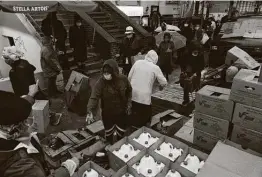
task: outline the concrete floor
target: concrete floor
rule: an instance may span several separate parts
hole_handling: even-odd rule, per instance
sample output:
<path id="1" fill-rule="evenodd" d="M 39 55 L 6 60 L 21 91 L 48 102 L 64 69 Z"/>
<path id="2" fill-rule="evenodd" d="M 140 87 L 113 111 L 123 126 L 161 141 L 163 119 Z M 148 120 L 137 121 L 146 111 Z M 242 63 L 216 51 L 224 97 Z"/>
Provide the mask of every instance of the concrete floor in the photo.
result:
<path id="1" fill-rule="evenodd" d="M 62 96 L 61 98 L 54 100 L 52 105 L 51 108 L 51 109 L 57 111 L 55 112 L 60 112 L 63 114 L 60 124 L 57 126 L 53 126 L 49 125 L 45 134 L 46 136 L 51 134 L 54 133 L 66 130 L 71 130 L 85 127 L 86 123 L 85 121 L 85 117 L 78 116 L 78 115 L 74 113 L 68 112 L 64 101 L 63 99 L 65 99 Z M 180 72 L 180 68 L 176 68 L 173 72 L 169 77 L 169 83 L 171 84 L 177 81 L 179 77 Z M 100 76 L 100 74 L 95 74 L 97 75 L 93 75 L 90 79 L 90 82 L 91 86 L 94 86 L 97 80 Z M 156 92 L 158 90 L 158 86 L 156 83 L 153 90 L 153 92 Z M 99 115 L 96 119 L 100 119 Z"/>

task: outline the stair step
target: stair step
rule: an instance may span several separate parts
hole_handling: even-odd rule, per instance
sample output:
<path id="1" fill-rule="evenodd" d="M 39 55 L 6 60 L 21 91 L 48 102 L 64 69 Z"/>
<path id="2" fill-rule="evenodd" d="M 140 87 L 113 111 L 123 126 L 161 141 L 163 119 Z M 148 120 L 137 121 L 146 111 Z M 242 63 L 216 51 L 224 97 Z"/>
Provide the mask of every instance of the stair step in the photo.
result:
<path id="1" fill-rule="evenodd" d="M 113 34 L 111 35 L 115 38 L 119 38 L 123 39 L 125 36 L 125 34 Z"/>
<path id="2" fill-rule="evenodd" d="M 99 20 L 104 19 L 104 20 L 107 19 L 111 19 L 107 16 L 90 16 L 94 19 L 97 20 L 101 19 Z"/>
<path id="3" fill-rule="evenodd" d="M 97 74 L 101 72 L 101 70 L 99 69 L 93 69 L 95 70 L 90 70 L 86 72 L 85 73 L 85 74 L 90 76 L 91 75 Z"/>
<path id="4" fill-rule="evenodd" d="M 87 14 L 92 16 L 95 15 L 101 15 L 99 16 L 103 15 L 107 15 L 105 14 L 107 13 L 103 12 L 99 11 L 101 12 L 91 12 Z"/>
<path id="5" fill-rule="evenodd" d="M 122 29 L 109 29 L 111 30 L 107 30 L 107 32 L 112 33 L 116 33 L 123 34 L 124 32 L 124 30 Z"/>
<path id="6" fill-rule="evenodd" d="M 97 20 L 96 22 L 99 24 L 112 24 L 110 25 L 115 24 L 115 22 L 111 20 Z"/>
<path id="7" fill-rule="evenodd" d="M 110 25 L 101 25 L 103 28 L 108 30 L 114 28 L 114 29 L 117 28 L 119 28 L 114 24 Z"/>

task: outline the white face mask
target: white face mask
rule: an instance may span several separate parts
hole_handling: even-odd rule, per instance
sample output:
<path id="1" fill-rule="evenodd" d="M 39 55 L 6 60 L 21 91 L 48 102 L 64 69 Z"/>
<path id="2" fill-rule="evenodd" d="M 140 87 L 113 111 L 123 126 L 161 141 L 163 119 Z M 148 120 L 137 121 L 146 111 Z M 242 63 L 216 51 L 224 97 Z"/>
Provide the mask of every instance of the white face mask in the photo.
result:
<path id="1" fill-rule="evenodd" d="M 112 80 L 112 75 L 110 74 L 103 74 L 104 78 L 107 80 Z"/>
<path id="2" fill-rule="evenodd" d="M 184 24 L 185 28 L 186 27 L 190 26 L 188 24 Z"/>
<path id="3" fill-rule="evenodd" d="M 195 27 L 195 30 L 199 30 L 200 27 Z"/>
<path id="4" fill-rule="evenodd" d="M 133 37 L 133 34 L 129 34 L 125 36 L 130 39 L 131 38 Z"/>
<path id="5" fill-rule="evenodd" d="M 76 25 L 78 27 L 79 27 L 83 24 L 81 22 L 77 22 Z"/>

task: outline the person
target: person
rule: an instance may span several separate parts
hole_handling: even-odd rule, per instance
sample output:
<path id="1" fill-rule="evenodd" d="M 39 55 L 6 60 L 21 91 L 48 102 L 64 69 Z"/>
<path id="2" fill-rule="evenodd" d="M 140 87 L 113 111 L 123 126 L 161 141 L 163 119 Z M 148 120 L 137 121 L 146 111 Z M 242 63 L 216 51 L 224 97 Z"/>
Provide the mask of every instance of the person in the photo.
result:
<path id="1" fill-rule="evenodd" d="M 41 65 L 44 75 L 45 78 L 47 78 L 48 84 L 48 96 L 51 98 L 57 96 L 58 94 L 62 94 L 58 91 L 56 84 L 56 79 L 59 74 L 62 73 L 62 69 L 58 61 L 57 54 L 52 45 L 52 41 L 51 37 L 47 36 L 43 37 L 43 46 L 41 50 Z"/>
<path id="2" fill-rule="evenodd" d="M 184 24 L 184 25 L 181 30 L 181 34 L 185 37 L 186 37 L 187 41 L 186 42 L 187 45 L 190 43 L 193 38 L 193 32 L 190 26 L 189 20 L 188 22 L 187 20 Z"/>
<path id="3" fill-rule="evenodd" d="M 120 49 L 120 57 L 122 61 L 123 65 L 123 70 L 125 75 L 129 75 L 128 74 L 132 66 L 132 63 L 131 58 L 136 55 L 141 51 L 141 46 L 140 41 L 136 36 L 134 32 L 133 27 L 129 26 L 126 29 L 125 33 L 126 37 L 123 40 Z"/>
<path id="4" fill-rule="evenodd" d="M 165 76 L 168 81 L 169 74 L 171 74 L 172 70 L 172 68 L 173 58 L 176 57 L 175 45 L 174 44 L 172 40 L 171 42 L 171 37 L 170 33 L 165 32 L 167 33 L 164 34 L 164 40 L 160 43 L 158 51 L 160 58 L 159 56 L 159 61 L 158 65 L 160 66 L 161 70 Z"/>
<path id="5" fill-rule="evenodd" d="M 67 69 L 69 68 L 68 61 L 66 55 L 66 49 L 65 42 L 67 38 L 67 32 L 62 22 L 63 21 L 58 20 L 56 14 L 58 13 L 54 12 L 50 12 L 47 16 L 42 22 L 41 29 L 45 36 L 53 37 L 55 41 L 55 47 L 58 52 L 58 57 L 60 64 L 64 67 L 62 68 Z"/>
<path id="6" fill-rule="evenodd" d="M 221 23 L 222 25 L 227 22 L 229 17 L 228 14 L 228 9 L 225 9 L 225 11 L 226 15 L 221 18 Z"/>
<path id="7" fill-rule="evenodd" d="M 3 53 L 2 55 L 5 61 L 11 68 L 9 72 L 9 76 L 12 86 L 14 93 L 18 96 L 26 95 L 29 91 L 29 86 L 35 84 L 34 71 L 37 69 L 26 60 L 22 59 L 23 55 L 24 55 L 23 52 L 18 49 L 14 46 L 9 46 L 11 47 L 4 47 Z"/>
<path id="8" fill-rule="evenodd" d="M 0 103 L 1 118 L 0 121 L 0 145 L 1 143 L 0 152 L 0 176 L 5 177 L 23 177 L 27 176 L 34 177 L 46 177 L 50 174 L 50 170 L 46 162 L 44 153 L 36 133 L 31 132 L 32 121 L 28 118 L 32 110 L 32 106 L 34 102 L 34 98 L 33 98 L 38 91 L 38 80 L 35 85 L 31 85 L 29 89 L 29 94 L 19 97 L 12 93 L 3 91 L 0 91 L 0 99 L 2 100 Z M 79 160 L 76 156 L 71 159 L 69 159 L 62 163 L 61 167 L 56 170 L 52 175 L 54 177 L 69 177 L 73 175 L 75 171 L 79 164 Z"/>
<path id="9" fill-rule="evenodd" d="M 166 23 L 162 22 L 161 24 L 161 28 L 162 32 L 165 32 L 167 29 L 167 27 Z"/>
<path id="10" fill-rule="evenodd" d="M 84 65 L 83 64 L 87 59 L 87 46 L 88 40 L 87 42 L 87 37 L 84 26 L 82 25 L 82 21 L 80 17 L 78 15 L 76 16 L 75 17 L 75 22 L 74 26 L 70 27 L 69 34 L 70 47 L 73 48 L 74 59 L 76 63 L 80 69 L 83 69 Z"/>
<path id="11" fill-rule="evenodd" d="M 132 91 L 132 112 L 131 125 L 136 128 L 139 128 L 146 125 L 150 120 L 151 118 L 151 96 L 154 83 L 156 79 L 160 84 L 161 87 L 165 87 L 167 85 L 167 81 L 163 74 L 161 70 L 156 64 L 158 60 L 158 56 L 156 52 L 154 50 L 150 50 L 146 55 L 144 60 L 140 60 L 135 63 L 131 69 L 130 73 L 129 74 L 128 79 L 130 82 L 133 90 Z"/>
<path id="12" fill-rule="evenodd" d="M 196 24 L 194 29 L 193 32 L 193 36 L 194 34 L 193 40 L 196 40 L 200 42 L 202 40 L 203 36 L 203 32 L 201 28 L 200 29 L 200 24 Z"/>
<path id="13" fill-rule="evenodd" d="M 183 88 L 184 93 L 183 98 L 183 105 L 187 105 L 190 102 L 189 97 L 189 92 L 195 90 L 199 89 L 200 85 L 201 73 L 204 68 L 204 57 L 201 49 L 202 49 L 200 42 L 196 41 L 192 41 L 189 45 L 187 51 L 185 52 L 184 59 L 185 59 L 182 64 L 181 67 L 180 84 Z"/>
<path id="14" fill-rule="evenodd" d="M 151 13 L 150 16 L 150 25 L 152 32 L 153 33 L 155 29 L 159 26 L 161 19 L 161 14 L 159 12 L 155 11 Z"/>
<path id="15" fill-rule="evenodd" d="M 86 118 L 88 123 L 92 122 L 94 120 L 94 116 L 100 99 L 101 100 L 102 118 L 103 123 L 105 128 L 105 137 L 108 142 L 112 144 L 123 137 L 128 127 L 127 123 L 128 117 L 131 113 L 131 104 L 132 88 L 126 76 L 119 73 L 118 65 L 116 61 L 112 59 L 109 59 L 104 62 L 102 70 L 102 75 L 97 82 L 93 90 L 90 98 L 88 103 L 87 110 L 88 113 Z"/>

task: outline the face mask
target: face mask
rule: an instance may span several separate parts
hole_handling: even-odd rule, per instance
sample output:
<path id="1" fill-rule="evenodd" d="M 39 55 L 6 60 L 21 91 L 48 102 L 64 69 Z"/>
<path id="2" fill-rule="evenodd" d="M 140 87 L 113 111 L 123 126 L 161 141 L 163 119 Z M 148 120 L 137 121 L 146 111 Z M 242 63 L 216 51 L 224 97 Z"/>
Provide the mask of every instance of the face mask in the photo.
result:
<path id="1" fill-rule="evenodd" d="M 195 27 L 195 30 L 199 30 L 200 27 Z"/>
<path id="2" fill-rule="evenodd" d="M 195 57 L 198 56 L 198 52 L 193 52 L 192 55 L 193 56 Z"/>
<path id="3" fill-rule="evenodd" d="M 129 34 L 128 33 L 127 38 L 131 39 L 129 38 L 132 38 L 133 34 Z"/>
<path id="4" fill-rule="evenodd" d="M 82 25 L 81 22 L 77 22 L 76 25 L 76 26 L 80 27 Z"/>
<path id="5" fill-rule="evenodd" d="M 184 27 L 188 27 L 188 24 L 184 24 Z"/>
<path id="6" fill-rule="evenodd" d="M 103 74 L 104 78 L 107 80 L 112 80 L 112 75 L 110 74 Z"/>

